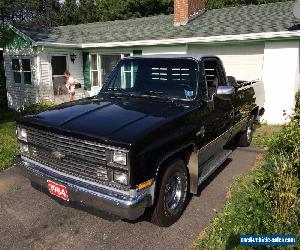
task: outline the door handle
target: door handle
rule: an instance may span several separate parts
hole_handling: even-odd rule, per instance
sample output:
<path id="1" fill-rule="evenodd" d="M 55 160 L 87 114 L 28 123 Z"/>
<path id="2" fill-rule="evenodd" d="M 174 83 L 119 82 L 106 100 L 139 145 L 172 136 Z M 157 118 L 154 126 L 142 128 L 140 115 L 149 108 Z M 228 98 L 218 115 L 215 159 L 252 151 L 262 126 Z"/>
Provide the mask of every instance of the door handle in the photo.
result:
<path id="1" fill-rule="evenodd" d="M 201 128 L 196 134 L 197 138 L 199 136 L 204 137 L 205 135 L 205 129 L 203 125 Z"/>

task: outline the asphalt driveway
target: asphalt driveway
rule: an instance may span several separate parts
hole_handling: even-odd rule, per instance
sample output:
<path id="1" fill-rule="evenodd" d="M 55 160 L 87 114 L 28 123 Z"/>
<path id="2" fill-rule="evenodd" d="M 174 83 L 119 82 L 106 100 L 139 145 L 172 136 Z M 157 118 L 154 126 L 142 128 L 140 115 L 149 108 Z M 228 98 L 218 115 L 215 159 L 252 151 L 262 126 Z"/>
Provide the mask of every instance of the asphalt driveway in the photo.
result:
<path id="1" fill-rule="evenodd" d="M 213 209 L 221 210 L 226 198 L 226 189 L 233 181 L 234 176 L 250 170 L 254 163 L 258 154 L 257 150 L 249 148 L 235 150 L 230 158 L 199 190 L 199 194 L 191 199 L 181 219 L 174 225 L 168 228 L 159 228 L 142 218 L 134 222 L 123 221 L 114 216 L 86 208 L 77 209 L 73 206 L 68 207 L 58 203 L 47 195 L 32 188 L 29 181 L 20 175 L 18 169 L 14 167 L 0 174 L 0 249 L 7 249 L 124 249 L 187 249 L 191 248 L 200 231 L 206 228 L 215 213 Z"/>

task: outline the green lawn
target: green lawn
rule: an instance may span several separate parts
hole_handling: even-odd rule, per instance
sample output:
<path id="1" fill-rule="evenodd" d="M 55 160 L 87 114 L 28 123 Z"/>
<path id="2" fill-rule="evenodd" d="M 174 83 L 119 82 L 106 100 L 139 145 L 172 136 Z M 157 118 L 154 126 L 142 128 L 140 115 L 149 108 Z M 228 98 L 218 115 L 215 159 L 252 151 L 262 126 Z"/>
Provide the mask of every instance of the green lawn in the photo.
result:
<path id="1" fill-rule="evenodd" d="M 258 124 L 260 125 L 256 125 L 252 143 L 253 146 L 262 147 L 264 148 L 268 146 L 269 141 L 270 141 L 272 136 L 281 130 L 282 126 L 278 125 L 272 125 L 262 124 Z"/>
<path id="2" fill-rule="evenodd" d="M 11 166 L 12 163 L 14 158 L 18 153 L 18 147 L 16 137 L 16 131 L 15 122 L 16 118 L 20 115 L 18 113 L 13 111 L 9 111 L 5 109 L 0 108 L 0 171 L 1 171 Z"/>

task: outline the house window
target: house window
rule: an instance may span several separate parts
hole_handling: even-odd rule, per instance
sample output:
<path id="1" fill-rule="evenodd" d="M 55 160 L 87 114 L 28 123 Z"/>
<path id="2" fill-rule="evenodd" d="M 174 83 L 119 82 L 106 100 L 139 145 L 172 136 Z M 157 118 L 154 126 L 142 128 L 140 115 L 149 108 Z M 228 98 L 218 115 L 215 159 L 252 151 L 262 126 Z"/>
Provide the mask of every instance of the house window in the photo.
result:
<path id="1" fill-rule="evenodd" d="M 125 88 L 133 87 L 135 81 L 137 69 L 137 65 L 134 63 L 129 63 L 131 64 L 122 66 L 122 87 Z"/>
<path id="2" fill-rule="evenodd" d="M 95 87 L 95 89 L 100 88 L 102 87 L 105 81 L 119 61 L 122 58 L 130 56 L 130 54 L 113 54 L 107 55 L 91 54 L 90 57 L 90 76 L 92 87 Z M 124 69 L 123 74 L 124 72 L 123 77 L 126 77 L 126 84 L 127 84 L 131 85 L 133 80 L 132 77 L 132 70 L 134 69 Z"/>
<path id="3" fill-rule="evenodd" d="M 94 54 L 95 55 L 91 55 L 91 80 L 92 86 L 99 86 L 99 81 L 100 83 L 99 77 L 100 73 L 99 75 L 99 62 L 98 55 Z"/>
<path id="4" fill-rule="evenodd" d="M 31 60 L 27 58 L 28 59 L 25 58 L 21 59 L 12 59 L 12 67 L 14 79 L 14 82 L 18 84 L 32 84 L 31 69 Z"/>

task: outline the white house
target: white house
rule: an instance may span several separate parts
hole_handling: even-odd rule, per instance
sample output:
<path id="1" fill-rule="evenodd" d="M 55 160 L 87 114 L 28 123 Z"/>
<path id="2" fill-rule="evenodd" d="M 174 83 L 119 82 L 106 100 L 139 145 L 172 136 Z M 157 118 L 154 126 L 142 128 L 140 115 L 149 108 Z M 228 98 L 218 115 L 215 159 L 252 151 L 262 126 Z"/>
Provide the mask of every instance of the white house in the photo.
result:
<path id="1" fill-rule="evenodd" d="M 157 54 L 216 54 L 222 59 L 228 75 L 234 76 L 240 80 L 262 80 L 265 94 L 265 105 L 266 112 L 263 119 L 270 123 L 284 123 L 283 110 L 291 113 L 295 103 L 295 93 L 299 89 L 300 77 L 300 26 L 298 20 L 292 15 L 293 2 L 282 2 L 267 4 L 228 8 L 205 11 L 204 0 L 175 0 L 175 15 L 165 15 L 127 20 L 64 26 L 51 28 L 35 27 L 24 28 L 20 30 L 10 27 L 16 35 L 4 49 L 4 54 L 9 106 L 16 109 L 26 104 L 49 100 L 60 102 L 66 100 L 63 83 L 62 74 L 67 69 L 83 86 L 82 90 L 77 91 L 77 98 L 95 94 L 100 90 L 104 80 L 111 71 L 120 58 L 138 54 L 148 55 Z"/>

